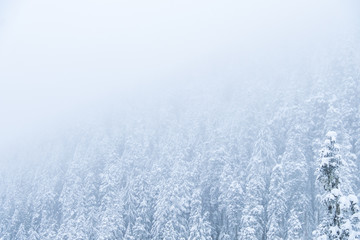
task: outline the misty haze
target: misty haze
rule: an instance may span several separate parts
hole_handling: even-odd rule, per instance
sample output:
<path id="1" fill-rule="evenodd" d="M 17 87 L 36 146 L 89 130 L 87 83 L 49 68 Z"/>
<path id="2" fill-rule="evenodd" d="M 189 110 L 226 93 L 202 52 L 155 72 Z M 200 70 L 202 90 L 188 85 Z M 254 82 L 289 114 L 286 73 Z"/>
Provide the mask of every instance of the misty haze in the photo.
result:
<path id="1" fill-rule="evenodd" d="M 356 0 L 267 0 L 200 0 L 196 1 L 186 0 L 1 0 L 0 5 L 0 240 L 312 240 L 360 240 L 360 77 L 360 2 Z"/>

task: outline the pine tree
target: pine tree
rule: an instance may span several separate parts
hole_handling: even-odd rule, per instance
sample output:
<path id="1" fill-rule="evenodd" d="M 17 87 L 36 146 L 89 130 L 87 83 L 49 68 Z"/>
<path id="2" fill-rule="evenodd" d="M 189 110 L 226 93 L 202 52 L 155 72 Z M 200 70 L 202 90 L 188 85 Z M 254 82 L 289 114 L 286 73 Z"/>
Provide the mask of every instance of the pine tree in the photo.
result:
<path id="1" fill-rule="evenodd" d="M 135 236 L 134 238 L 131 224 L 129 224 L 125 233 L 124 238 L 124 239 L 129 240 L 135 240 Z"/>
<path id="2" fill-rule="evenodd" d="M 188 222 L 190 211 L 190 207 L 191 193 L 190 195 L 191 184 L 187 175 L 190 171 L 185 166 L 184 161 L 182 166 L 180 163 L 175 165 L 172 173 L 172 177 L 171 181 L 163 182 L 161 184 L 161 190 L 157 199 L 155 207 L 154 222 L 151 231 L 153 239 L 165 239 L 165 235 L 169 239 L 171 234 L 177 239 L 186 239 L 189 233 Z"/>
<path id="3" fill-rule="evenodd" d="M 124 201 L 124 217 L 125 225 L 132 225 L 132 227 L 135 223 L 137 213 L 136 212 L 139 204 L 139 200 L 138 197 L 135 192 L 136 180 L 129 177 L 126 186 L 124 190 L 125 193 L 123 203 Z"/>
<path id="4" fill-rule="evenodd" d="M 281 157 L 284 169 L 285 189 L 286 205 L 287 213 L 285 226 L 287 234 L 298 232 L 302 234 L 300 239 L 308 239 L 311 235 L 312 230 L 308 228 L 311 223 L 311 209 L 310 198 L 309 167 L 304 150 L 303 128 L 299 125 L 296 125 L 289 131 L 285 151 Z M 298 230 L 298 225 L 292 224 L 291 221 L 295 221 L 295 219 L 300 223 L 301 231 Z"/>
<path id="5" fill-rule="evenodd" d="M 358 198 L 354 195 L 349 195 L 348 198 L 349 206 L 346 206 L 350 214 L 350 217 L 351 231 L 349 235 L 349 239 L 360 239 L 360 209 L 358 203 Z"/>
<path id="6" fill-rule="evenodd" d="M 357 201 L 356 197 L 352 195 L 348 197 L 343 194 L 341 190 L 341 168 L 343 164 L 343 159 L 339 153 L 340 151 L 338 144 L 336 144 L 336 133 L 331 131 L 327 133 L 325 143 L 320 155 L 320 165 L 317 171 L 318 176 L 317 180 L 323 188 L 323 192 L 321 199 L 327 210 L 326 216 L 323 220 L 319 227 L 317 235 L 318 235 L 318 239 L 341 240 L 346 240 L 357 235 L 356 231 L 357 227 L 358 212 Z"/>
<path id="7" fill-rule="evenodd" d="M 322 149 L 320 163 L 320 167 L 317 169 L 318 173 L 317 181 L 322 185 L 324 192 L 321 199 L 322 203 L 326 206 L 327 210 L 327 216 L 324 220 L 322 224 L 321 234 L 319 239 L 327 238 L 332 240 L 333 239 L 341 239 L 344 233 L 341 224 L 340 201 L 339 201 L 342 196 L 340 189 L 340 183 L 339 174 L 341 161 L 341 157 L 338 153 L 340 148 L 335 144 L 336 138 L 336 132 L 329 132 L 326 136 L 325 147 Z"/>
<path id="8" fill-rule="evenodd" d="M 138 212 L 138 216 L 136 219 L 135 224 L 133 228 L 133 234 L 136 240 L 137 239 L 149 239 L 150 235 L 150 231 L 149 230 L 151 222 L 150 224 L 150 222 L 148 210 L 148 203 L 145 198 L 144 200 L 140 203 Z"/>
<path id="9" fill-rule="evenodd" d="M 195 189 L 192 195 L 192 199 L 190 207 L 191 207 L 190 218 L 190 231 L 189 235 L 188 240 L 211 240 L 211 227 L 209 222 L 204 217 L 202 211 L 201 200 L 200 189 Z"/>
<path id="10" fill-rule="evenodd" d="M 237 239 L 240 229 L 241 213 L 243 209 L 244 202 L 243 197 L 243 190 L 239 182 L 238 178 L 234 178 L 233 168 L 228 164 L 226 164 L 221 175 L 220 179 L 220 183 L 219 210 L 221 213 L 221 226 L 220 238 L 230 238 Z"/>
<path id="11" fill-rule="evenodd" d="M 133 234 L 135 239 L 149 239 L 149 237 L 150 235 L 146 225 L 143 219 L 141 218 L 147 217 L 142 215 L 138 217 L 137 218 L 135 224 L 133 228 Z"/>
<path id="12" fill-rule="evenodd" d="M 175 220 L 177 219 L 171 219 L 165 224 L 163 232 L 163 240 L 176 240 L 180 239 L 178 235 L 178 232 L 175 230 L 173 225 Z M 183 238 L 182 238 L 183 240 L 185 239 Z"/>
<path id="13" fill-rule="evenodd" d="M 286 214 L 285 191 L 284 179 L 282 166 L 281 164 L 277 164 L 272 171 L 270 184 L 269 191 L 268 216 L 267 230 L 268 228 L 267 235 L 267 239 L 280 240 L 285 238 L 284 232 L 285 222 L 284 224 Z"/>
<path id="14" fill-rule="evenodd" d="M 28 240 L 40 240 L 39 234 L 32 228 L 30 228 L 28 236 Z"/>
<path id="15" fill-rule="evenodd" d="M 297 212 L 295 210 L 291 210 L 290 215 L 288 222 L 289 227 L 287 233 L 287 238 L 285 239 L 292 240 L 297 240 L 302 239 L 303 233 L 303 228 L 300 220 L 299 219 Z"/>
<path id="16" fill-rule="evenodd" d="M 243 212 L 241 221 L 242 223 L 242 228 L 240 232 L 240 239 L 245 239 L 252 240 L 261 239 L 266 236 L 267 209 L 267 198 L 270 179 L 271 166 L 275 164 L 275 156 L 276 150 L 271 135 L 270 129 L 266 128 L 262 131 L 261 131 L 255 144 L 254 151 L 249 163 L 248 170 L 249 174 L 247 178 L 247 182 L 245 192 L 245 201 L 244 199 L 245 206 Z"/>
<path id="17" fill-rule="evenodd" d="M 100 240 L 104 239 L 108 240 L 119 239 L 123 238 L 124 234 L 126 230 L 124 221 L 123 216 L 124 212 L 123 193 L 120 188 L 119 181 L 118 168 L 112 164 L 107 167 L 107 169 L 102 176 L 103 179 L 100 188 L 100 193 L 102 196 L 100 206 L 100 212 L 99 216 L 100 220 L 98 235 Z"/>
<path id="18" fill-rule="evenodd" d="M 341 170 L 342 180 L 342 190 L 344 194 L 353 194 L 358 188 L 359 178 L 356 173 L 359 171 L 358 167 L 356 164 L 357 160 L 357 156 L 353 153 L 352 138 L 349 133 L 351 130 L 351 128 L 346 128 L 346 118 L 349 113 L 346 112 L 353 112 L 353 110 L 350 110 L 339 101 L 335 95 L 330 101 L 324 126 L 325 132 L 327 132 L 331 130 L 337 132 L 337 140 L 341 145 L 340 153 L 343 159 Z M 351 117 L 349 118 L 353 119 L 356 117 Z"/>
<path id="19" fill-rule="evenodd" d="M 27 234 L 25 228 L 23 224 L 21 224 L 16 234 L 15 239 L 20 240 L 26 240 L 27 238 Z"/>

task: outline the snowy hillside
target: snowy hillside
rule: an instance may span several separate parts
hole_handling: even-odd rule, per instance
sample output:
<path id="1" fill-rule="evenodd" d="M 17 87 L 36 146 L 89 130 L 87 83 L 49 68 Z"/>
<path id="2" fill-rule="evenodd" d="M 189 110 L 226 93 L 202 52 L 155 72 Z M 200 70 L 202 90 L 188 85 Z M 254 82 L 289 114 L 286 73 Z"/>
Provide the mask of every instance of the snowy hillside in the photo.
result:
<path id="1" fill-rule="evenodd" d="M 12 86 L 0 91 L 1 108 L 0 169 L 0 240 L 116 240 L 259 240 L 360 239 L 360 214 L 357 200 L 360 196 L 360 29 L 340 21 L 334 11 L 336 18 L 327 31 L 321 29 L 330 15 L 319 20 L 310 32 L 311 23 L 299 23 L 287 13 L 268 25 L 275 24 L 277 33 L 265 33 L 246 30 L 246 23 L 240 26 L 241 32 L 234 34 L 233 20 L 256 19 L 251 14 L 245 15 L 251 8 L 243 10 L 241 19 L 228 7 L 218 8 L 220 18 L 212 18 L 218 4 L 211 2 L 209 9 L 197 15 L 202 7 L 194 6 L 194 13 L 183 6 L 166 6 L 170 9 L 181 9 L 191 21 L 183 22 L 169 12 L 165 14 L 158 7 L 151 14 L 133 7 L 146 17 L 161 14 L 144 27 L 136 22 L 131 25 L 139 31 L 133 37 L 121 20 L 131 18 L 124 12 L 118 19 L 115 10 L 106 22 L 118 21 L 120 35 L 112 35 L 92 21 L 88 28 L 79 33 L 70 23 L 64 29 L 72 29 L 65 37 L 54 34 L 62 30 L 56 25 L 49 35 L 28 40 L 28 45 L 15 41 L 17 32 L 8 30 L 0 42 L 5 56 L 0 58 L 0 78 Z M 76 43 L 62 46 L 56 52 L 44 43 L 56 41 Z M 65 84 L 52 85 L 49 79 L 67 79 Z M 261 22 L 251 22 L 255 28 L 270 29 Z M 117 83 L 124 78 L 129 79 L 126 87 Z M 306 30 L 294 30 L 295 24 L 304 25 Z M 312 21 L 319 16 L 307 9 Z M 171 19 L 169 25 L 164 24 L 162 17 Z M 27 78 L 44 79 L 27 83 Z M 191 36 L 195 36 L 198 42 L 193 46 Z M 287 26 L 283 20 L 288 18 L 292 21 Z M 30 59 L 37 49 L 41 53 Z M 57 94 L 66 96 L 55 101 Z M 70 56 L 62 59 L 62 51 Z M 20 63 L 21 55 L 28 63 Z M 281 33 L 281 37 L 266 38 Z M 152 30 L 161 34 L 151 36 Z M 101 47 L 105 41 L 109 48 Z M 123 41 L 117 49 L 117 41 Z M 36 40 L 43 41 L 38 47 Z M 302 40 L 296 40 L 306 33 Z M 47 51 L 55 54 L 49 57 Z"/>
<path id="2" fill-rule="evenodd" d="M 168 102 L 160 104 L 155 108 L 140 107 L 127 110 L 126 115 L 115 115 L 104 122 L 93 123 L 74 129 L 29 150 L 20 151 L 13 155 L 11 162 L 31 158 L 30 165 L 26 160 L 22 167 L 4 168 L 1 173 L 0 236 L 4 239 L 311 239 L 324 211 L 317 197 L 319 189 L 315 182 L 315 171 L 319 164 L 319 153 L 328 130 L 337 131 L 341 155 L 345 162 L 346 174 L 341 176 L 349 193 L 359 194 L 360 140 L 360 92 L 358 60 L 352 57 L 346 59 L 334 60 L 322 76 L 309 76 L 311 85 L 306 87 L 277 91 L 272 89 L 256 88 L 251 95 L 269 95 L 261 100 L 245 98 L 240 86 L 233 86 L 232 95 L 224 95 L 223 90 L 213 91 L 212 95 L 183 99 L 176 95 Z"/>

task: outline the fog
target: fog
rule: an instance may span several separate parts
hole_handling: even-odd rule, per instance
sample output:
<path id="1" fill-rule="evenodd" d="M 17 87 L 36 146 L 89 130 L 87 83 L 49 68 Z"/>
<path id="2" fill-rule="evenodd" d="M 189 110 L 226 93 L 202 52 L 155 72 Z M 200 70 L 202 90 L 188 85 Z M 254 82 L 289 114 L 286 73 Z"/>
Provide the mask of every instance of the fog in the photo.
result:
<path id="1" fill-rule="evenodd" d="M 314 60 L 315 53 L 332 49 L 342 43 L 359 22 L 359 4 L 354 1 L 229 1 L 143 1 L 107 0 L 101 1 L 69 0 L 59 1 L 37 0 L 19 0 L 14 1 L 2 1 L 0 13 L 0 101 L 1 117 L 0 121 L 1 145 L 16 144 L 25 137 L 33 138 L 41 132 L 77 121 L 88 114 L 95 116 L 105 109 L 113 108 L 116 102 L 148 102 L 171 91 L 187 95 L 189 89 L 206 89 L 207 85 L 222 86 L 230 82 L 273 85 L 279 83 L 279 78 L 267 78 L 263 84 L 249 76 L 255 72 L 260 72 L 264 75 L 276 75 L 280 68 L 296 69 Z"/>

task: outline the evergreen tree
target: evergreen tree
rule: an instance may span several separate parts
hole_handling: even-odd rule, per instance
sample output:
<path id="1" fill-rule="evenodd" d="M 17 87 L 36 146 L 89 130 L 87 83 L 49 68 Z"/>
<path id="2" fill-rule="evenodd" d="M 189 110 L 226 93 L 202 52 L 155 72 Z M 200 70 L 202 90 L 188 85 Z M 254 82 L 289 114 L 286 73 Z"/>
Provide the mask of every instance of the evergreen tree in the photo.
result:
<path id="1" fill-rule="evenodd" d="M 177 219 L 171 219 L 165 224 L 163 232 L 163 240 L 175 240 L 179 239 L 184 240 L 184 238 L 179 238 L 178 232 L 175 229 L 173 225 L 175 220 Z"/>
<path id="2" fill-rule="evenodd" d="M 228 164 L 226 164 L 221 175 L 220 180 L 220 184 L 219 209 L 221 212 L 221 226 L 220 238 L 230 238 L 237 239 L 240 229 L 241 213 L 243 209 L 244 202 L 243 197 L 243 190 L 238 180 L 234 178 L 233 168 Z"/>
<path id="3" fill-rule="evenodd" d="M 300 239 L 307 239 L 311 237 L 312 229 L 308 229 L 311 227 L 312 216 L 310 195 L 311 197 L 311 191 L 309 179 L 309 165 L 306 158 L 304 145 L 304 129 L 299 125 L 295 125 L 289 130 L 285 151 L 281 157 L 284 169 L 285 189 L 285 196 L 287 213 L 286 216 L 286 222 L 285 226 L 287 234 L 296 232 L 300 232 L 302 235 Z M 298 225 L 292 224 L 291 221 L 298 221 L 301 227 L 301 231 L 298 230 Z"/>
<path id="4" fill-rule="evenodd" d="M 352 224 L 357 224 L 357 213 L 358 215 L 357 199 L 351 195 L 350 198 L 344 195 L 341 190 L 341 184 L 342 180 L 340 178 L 341 168 L 343 164 L 343 160 L 339 152 L 340 151 L 339 147 L 336 143 L 336 133 L 331 131 L 327 133 L 325 143 L 320 155 L 320 165 L 317 171 L 318 175 L 317 179 L 319 183 L 323 188 L 323 193 L 321 197 L 321 201 L 326 206 L 327 213 L 320 226 L 318 232 L 318 239 L 341 240 L 345 240 L 350 239 L 357 235 L 356 231 L 357 226 Z"/>
<path id="5" fill-rule="evenodd" d="M 190 206 L 191 196 L 190 192 L 191 186 L 189 174 L 190 170 L 186 167 L 186 163 L 182 162 L 182 166 L 179 161 L 174 167 L 171 180 L 167 182 L 164 181 L 155 206 L 154 221 L 151 231 L 153 239 L 162 239 L 166 237 L 169 238 L 171 234 L 177 239 L 186 239 L 188 235 L 188 228 L 189 230 L 188 222 L 190 211 Z"/>
<path id="6" fill-rule="evenodd" d="M 133 232 L 135 239 L 149 239 L 150 237 L 150 221 L 148 209 L 149 205 L 148 207 L 149 202 L 144 199 L 142 199 L 144 200 L 140 203 L 138 212 L 138 216 L 136 219 L 135 224 L 133 228 Z"/>
<path id="7" fill-rule="evenodd" d="M 125 224 L 123 217 L 124 211 L 123 197 L 123 193 L 120 187 L 118 167 L 110 164 L 102 175 L 102 183 L 100 187 L 100 195 L 102 196 L 100 204 L 100 211 L 99 215 L 100 221 L 98 233 L 99 239 L 110 240 L 120 239 L 123 238 L 126 229 Z"/>
<path id="8" fill-rule="evenodd" d="M 190 231 L 189 235 L 188 240 L 211 240 L 211 227 L 209 222 L 205 219 L 203 214 L 202 211 L 201 200 L 200 189 L 195 189 L 192 195 L 192 198 L 190 208 L 191 208 L 190 217 L 189 222 L 190 220 Z"/>
<path id="9" fill-rule="evenodd" d="M 255 144 L 253 155 L 249 162 L 247 182 L 245 192 L 245 206 L 243 211 L 241 223 L 242 223 L 242 228 L 240 234 L 240 239 L 247 239 L 252 240 L 261 239 L 266 236 L 267 210 L 267 201 L 270 178 L 271 166 L 275 164 L 275 147 L 271 135 L 270 129 L 266 128 L 258 135 L 258 140 Z"/>
<path id="10" fill-rule="evenodd" d="M 342 161 L 340 156 L 338 153 L 340 148 L 335 144 L 336 138 L 336 132 L 328 132 L 326 136 L 327 137 L 324 148 L 322 149 L 320 161 L 320 166 L 317 170 L 318 174 L 317 181 L 322 185 L 324 192 L 321 197 L 321 201 L 326 207 L 327 211 L 327 215 L 322 224 L 320 231 L 321 231 L 319 240 L 327 237 L 330 240 L 335 239 L 339 239 L 343 238 L 345 233 L 343 231 L 342 225 L 342 221 L 340 209 L 340 199 L 342 195 L 340 188 L 340 183 L 339 174 L 341 161 Z"/>
<path id="11" fill-rule="evenodd" d="M 291 240 L 295 240 L 302 239 L 304 234 L 303 233 L 303 227 L 300 220 L 299 219 L 297 211 L 293 210 L 291 210 L 289 219 L 288 220 L 288 225 L 292 227 L 288 227 L 287 232 L 287 238 L 285 239 Z"/>
<path id="12" fill-rule="evenodd" d="M 124 238 L 124 239 L 129 240 L 135 240 L 135 236 L 134 238 L 131 224 L 129 224 L 125 233 Z"/>
<path id="13" fill-rule="evenodd" d="M 27 234 L 25 228 L 23 224 L 21 224 L 16 234 L 15 239 L 20 240 L 24 240 L 28 239 L 27 236 Z"/>
<path id="14" fill-rule="evenodd" d="M 285 189 L 283 171 L 281 164 L 277 164 L 272 171 L 269 192 L 268 214 L 267 239 L 280 240 L 285 239 L 284 227 L 285 223 L 286 210 Z"/>

